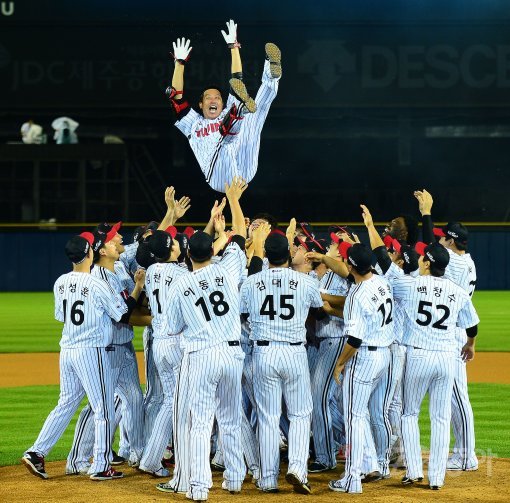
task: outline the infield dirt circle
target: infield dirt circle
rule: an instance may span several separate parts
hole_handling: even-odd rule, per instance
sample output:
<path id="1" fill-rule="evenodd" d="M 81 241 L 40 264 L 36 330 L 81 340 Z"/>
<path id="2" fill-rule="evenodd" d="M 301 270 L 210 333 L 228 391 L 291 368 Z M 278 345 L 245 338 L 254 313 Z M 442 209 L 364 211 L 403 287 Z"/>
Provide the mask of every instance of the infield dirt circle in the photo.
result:
<path id="1" fill-rule="evenodd" d="M 399 483 L 405 471 L 392 469 L 391 478 L 383 481 L 363 485 L 363 495 L 349 495 L 330 491 L 327 486 L 329 480 L 339 478 L 344 468 L 342 463 L 334 471 L 308 476 L 313 491 L 312 495 L 304 496 L 292 492 L 292 488 L 281 477 L 279 494 L 261 494 L 247 477 L 241 494 L 233 495 L 221 490 L 221 474 L 213 472 L 214 485 L 209 494 L 209 501 L 238 503 L 260 501 L 294 503 L 305 500 L 327 502 L 347 501 L 351 499 L 385 503 L 396 502 L 501 502 L 510 502 L 510 460 L 490 457 L 481 457 L 478 472 L 448 472 L 444 487 L 439 491 L 431 491 L 425 483 L 404 487 Z M 173 501 L 188 501 L 184 495 L 160 492 L 154 487 L 157 483 L 168 479 L 155 479 L 126 465 L 119 469 L 124 471 L 125 477 L 114 481 L 94 482 L 83 476 L 64 476 L 65 462 L 47 463 L 46 469 L 50 479 L 44 480 L 34 477 L 21 465 L 0 468 L 0 502 L 49 502 L 59 501 L 87 503 L 94 502 L 123 503 Z M 58 384 L 58 354 L 41 354 L 0 354 L 0 364 L 3 372 L 2 387 Z M 510 383 L 510 353 L 478 353 L 474 362 L 469 364 L 468 371 L 470 382 L 483 382 Z M 38 368 L 36 383 L 34 377 L 20 371 L 24 368 Z M 281 465 L 284 474 L 285 465 Z"/>

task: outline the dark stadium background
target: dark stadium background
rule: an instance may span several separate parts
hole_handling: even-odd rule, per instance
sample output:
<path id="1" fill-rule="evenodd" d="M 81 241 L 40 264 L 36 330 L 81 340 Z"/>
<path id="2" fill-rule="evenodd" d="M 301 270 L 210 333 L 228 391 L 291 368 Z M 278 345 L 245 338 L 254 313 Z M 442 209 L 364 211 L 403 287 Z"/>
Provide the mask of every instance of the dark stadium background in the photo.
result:
<path id="1" fill-rule="evenodd" d="M 172 75 L 171 42 L 181 35 L 192 39 L 193 50 L 185 75 L 185 88 L 194 102 L 204 84 L 228 84 L 230 56 L 219 31 L 230 17 L 237 21 L 245 78 L 249 89 L 255 94 L 262 70 L 265 41 L 273 41 L 282 48 L 284 73 L 279 91 L 263 130 L 258 172 L 242 202 L 247 215 L 268 210 L 284 223 L 291 217 L 314 222 L 360 222 L 359 202 L 369 205 L 376 220 L 384 222 L 402 212 L 418 213 L 412 190 L 425 187 L 435 196 L 434 215 L 437 221 L 460 220 L 477 224 L 470 228 L 483 288 L 510 288 L 509 252 L 510 184 L 510 4 L 503 0 L 397 1 L 243 2 L 91 1 L 85 2 L 0 0 L 0 260 L 10 266 L 2 290 L 34 290 L 51 288 L 56 273 L 67 268 L 60 244 L 73 229 L 58 224 L 75 224 L 77 229 L 100 220 L 142 222 L 157 218 L 162 213 L 163 189 L 168 184 L 192 198 L 192 208 L 186 216 L 188 222 L 204 221 L 216 196 L 204 180 L 185 138 L 172 125 L 172 115 L 164 94 Z M 80 122 L 78 146 L 54 146 L 50 121 L 63 114 Z M 22 146 L 7 143 L 20 141 L 19 126 L 29 118 L 42 125 L 49 138 L 47 146 Z M 33 260 L 36 249 L 39 278 L 27 273 L 26 262 Z M 56 218 L 56 228 L 38 230 L 38 222 Z M 122 145 L 103 145 L 106 134 L 122 138 Z"/>

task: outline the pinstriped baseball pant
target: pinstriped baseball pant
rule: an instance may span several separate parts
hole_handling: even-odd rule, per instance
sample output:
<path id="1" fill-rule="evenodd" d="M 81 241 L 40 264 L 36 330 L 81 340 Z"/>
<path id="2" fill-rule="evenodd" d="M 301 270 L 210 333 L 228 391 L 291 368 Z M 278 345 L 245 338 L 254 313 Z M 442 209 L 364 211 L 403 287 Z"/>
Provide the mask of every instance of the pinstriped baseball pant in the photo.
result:
<path id="1" fill-rule="evenodd" d="M 270 342 L 268 346 L 255 345 L 253 350 L 254 390 L 258 416 L 258 431 L 261 465 L 261 475 L 259 482 L 261 488 L 276 488 L 279 472 L 279 448 L 280 442 L 279 425 L 282 408 L 282 395 L 285 402 L 290 425 L 288 439 L 288 454 L 289 460 L 288 471 L 294 473 L 303 482 L 307 481 L 307 464 L 309 449 L 312 406 L 310 379 L 306 350 L 303 345 L 292 346 L 287 343 Z"/>
<path id="2" fill-rule="evenodd" d="M 369 414 L 369 405 L 374 390 L 386 379 L 391 357 L 389 347 L 380 347 L 375 351 L 370 351 L 367 346 L 361 346 L 354 357 L 346 363 L 343 384 L 343 400 L 347 448 L 347 457 L 344 476 L 341 480 L 341 484 L 350 492 L 359 492 L 361 488 L 361 475 L 363 467 L 367 465 L 367 460 L 364 460 L 364 455 L 368 450 L 373 451 L 373 441 L 371 437 L 368 420 Z"/>
<path id="3" fill-rule="evenodd" d="M 435 351 L 414 348 L 409 346 L 407 350 L 403 381 L 403 398 L 402 437 L 407 465 L 407 476 L 411 478 L 423 477 L 422 457 L 418 421 L 420 409 L 424 396 L 428 391 L 430 398 L 429 408 L 431 421 L 431 440 L 428 470 L 429 485 L 443 486 L 449 449 L 450 435 L 451 403 L 454 379 L 453 371 L 455 356 L 455 352 Z"/>

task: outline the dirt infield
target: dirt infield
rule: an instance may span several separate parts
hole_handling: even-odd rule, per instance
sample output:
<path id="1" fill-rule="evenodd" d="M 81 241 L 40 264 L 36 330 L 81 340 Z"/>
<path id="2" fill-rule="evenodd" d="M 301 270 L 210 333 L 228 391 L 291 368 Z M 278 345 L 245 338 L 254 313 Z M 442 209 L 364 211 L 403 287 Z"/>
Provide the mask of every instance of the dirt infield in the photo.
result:
<path id="1" fill-rule="evenodd" d="M 12 353 L 10 354 L 0 354 L 0 367 L 2 371 L 2 376 L 0 387 L 8 387 L 59 384 L 59 353 Z M 481 352 L 476 354 L 474 361 L 468 364 L 468 377 L 470 382 L 510 384 L 510 352 Z M 145 379 L 143 374 L 144 370 L 143 353 L 139 352 L 137 355 L 141 382 L 144 383 Z M 32 368 L 38 368 L 37 373 L 25 371 Z"/>
<path id="2" fill-rule="evenodd" d="M 305 501 L 335 502 L 361 498 L 367 501 L 386 503 L 403 502 L 407 503 L 470 502 L 480 501 L 489 502 L 508 502 L 510 498 L 510 460 L 494 458 L 481 459 L 480 467 L 477 472 L 458 472 L 448 473 L 444 487 L 439 491 L 431 491 L 425 483 L 404 487 L 399 483 L 404 471 L 394 470 L 390 479 L 375 483 L 365 484 L 363 488 L 363 495 L 348 495 L 331 492 L 327 487 L 328 480 L 340 477 L 342 467 L 326 474 L 309 475 L 313 493 L 310 497 L 295 494 L 284 480 L 280 480 L 280 494 L 262 494 L 250 483 L 245 483 L 242 494 L 233 496 L 221 490 L 221 474 L 214 473 L 214 486 L 209 495 L 209 501 L 239 503 L 259 501 L 286 503 Z M 33 476 L 21 465 L 0 468 L 0 501 L 5 502 L 47 502 L 59 500 L 76 503 L 96 501 L 104 501 L 110 503 L 120 503 L 188 501 L 183 495 L 162 493 L 155 489 L 155 484 L 159 481 L 128 467 L 124 469 L 126 478 L 107 482 L 93 482 L 82 476 L 64 476 L 64 462 L 47 463 L 47 471 L 51 479 L 44 481 Z"/>

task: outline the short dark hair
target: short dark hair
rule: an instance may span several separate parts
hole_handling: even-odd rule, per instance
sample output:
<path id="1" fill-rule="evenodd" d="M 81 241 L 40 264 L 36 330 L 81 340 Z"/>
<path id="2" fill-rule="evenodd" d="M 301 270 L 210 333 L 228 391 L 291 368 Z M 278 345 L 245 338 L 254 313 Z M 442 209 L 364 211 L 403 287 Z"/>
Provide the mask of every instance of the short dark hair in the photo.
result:
<path id="1" fill-rule="evenodd" d="M 272 260 L 269 261 L 270 264 L 276 266 L 281 266 L 290 261 L 290 255 L 285 258 L 284 258 Z"/>
<path id="2" fill-rule="evenodd" d="M 403 218 L 407 231 L 408 236 L 406 241 L 408 245 L 413 246 L 415 245 L 418 239 L 418 220 L 414 216 L 407 214 L 402 214 L 401 217 Z"/>
<path id="3" fill-rule="evenodd" d="M 213 255 L 213 254 L 212 250 L 209 255 L 201 258 L 199 259 L 195 258 L 190 251 L 189 249 L 188 251 L 188 255 L 191 260 L 196 263 L 203 263 L 211 259 Z"/>
<path id="4" fill-rule="evenodd" d="M 203 101 L 204 97 L 206 91 L 210 89 L 214 89 L 218 91 L 220 94 L 223 102 L 225 102 L 224 95 L 222 88 L 215 84 L 203 88 L 199 98 L 199 103 L 201 103 Z"/>
<path id="5" fill-rule="evenodd" d="M 274 230 L 278 228 L 278 222 L 276 218 L 272 215 L 268 213 L 263 212 L 255 215 L 252 219 L 252 221 L 259 219 L 261 219 L 267 221 L 271 227 L 271 230 Z"/>

